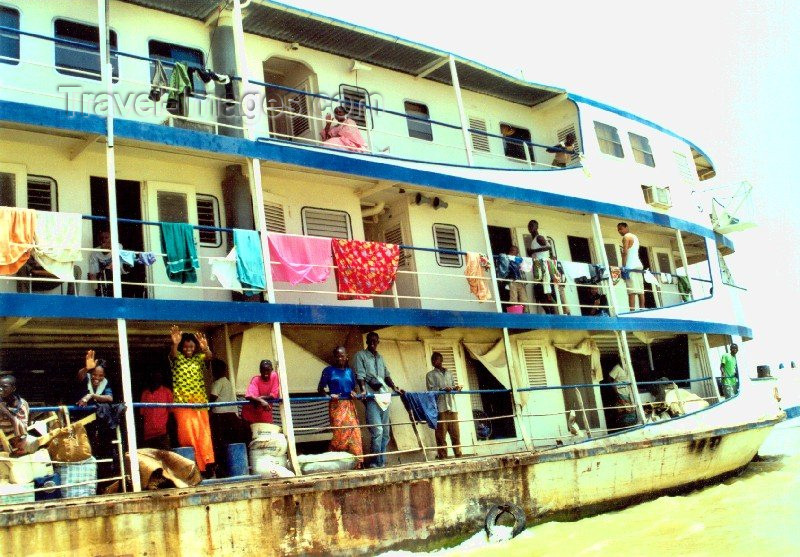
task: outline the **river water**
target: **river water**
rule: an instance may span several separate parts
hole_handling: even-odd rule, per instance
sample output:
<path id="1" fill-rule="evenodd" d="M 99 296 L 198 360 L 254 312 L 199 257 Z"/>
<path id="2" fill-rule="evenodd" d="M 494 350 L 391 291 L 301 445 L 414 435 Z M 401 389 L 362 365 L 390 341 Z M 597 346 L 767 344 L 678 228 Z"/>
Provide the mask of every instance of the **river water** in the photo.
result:
<path id="1" fill-rule="evenodd" d="M 612 555 L 661 557 L 665 555 L 700 557 L 721 555 L 758 557 L 765 556 L 800 555 L 800 423 L 785 423 L 771 434 L 760 451 L 762 460 L 752 462 L 742 474 L 718 484 L 682 495 L 661 497 L 652 501 L 573 522 L 550 522 L 530 528 L 512 540 L 489 542 L 483 532 L 479 532 L 455 548 L 443 549 L 426 554 L 407 552 L 390 552 L 383 555 L 395 557 L 416 555 L 501 557 L 524 556 L 599 556 Z"/>

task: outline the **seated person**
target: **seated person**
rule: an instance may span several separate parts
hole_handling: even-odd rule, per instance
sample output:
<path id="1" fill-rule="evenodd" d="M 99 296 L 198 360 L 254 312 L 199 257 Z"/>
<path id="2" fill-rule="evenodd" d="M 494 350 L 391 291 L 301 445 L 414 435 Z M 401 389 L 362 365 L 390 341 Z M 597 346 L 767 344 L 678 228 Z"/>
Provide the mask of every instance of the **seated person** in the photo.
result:
<path id="1" fill-rule="evenodd" d="M 273 407 L 270 401 L 280 397 L 278 373 L 274 371 L 272 362 L 268 360 L 262 360 L 259 367 L 259 375 L 252 378 L 245 394 L 245 398 L 251 403 L 242 407 L 242 419 L 249 424 L 258 423 L 273 423 L 272 411 Z"/>
<path id="2" fill-rule="evenodd" d="M 345 109 L 339 106 L 334 109 L 334 117 L 338 123 L 333 126 L 333 119 L 330 114 L 326 114 L 326 125 L 320 135 L 324 146 L 336 148 L 341 148 L 357 152 L 362 152 L 367 150 L 367 145 L 361 134 L 355 121 L 350 118 L 347 118 Z"/>
<path id="3" fill-rule="evenodd" d="M 609 316 L 609 303 L 606 295 L 600 293 L 599 288 L 595 286 L 589 287 L 589 294 L 587 298 L 587 305 L 589 305 L 588 311 L 588 315 L 597 316 Z"/>
<path id="4" fill-rule="evenodd" d="M 0 428 L 7 439 L 22 440 L 27 434 L 27 429 L 29 417 L 29 407 L 27 402 L 16 393 L 16 378 L 12 375 L 5 375 L 0 378 Z M 14 445 L 18 445 L 15 441 Z"/>

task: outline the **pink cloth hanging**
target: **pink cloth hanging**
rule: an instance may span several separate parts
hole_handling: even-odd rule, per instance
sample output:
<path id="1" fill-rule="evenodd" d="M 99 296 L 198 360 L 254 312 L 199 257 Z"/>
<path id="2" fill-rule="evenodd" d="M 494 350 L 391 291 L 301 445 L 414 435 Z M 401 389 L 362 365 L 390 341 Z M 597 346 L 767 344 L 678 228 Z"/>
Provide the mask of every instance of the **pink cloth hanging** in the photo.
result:
<path id="1" fill-rule="evenodd" d="M 291 283 L 292 285 L 322 283 L 328 279 L 333 263 L 330 238 L 303 236 L 296 236 L 273 233 L 268 233 L 272 275 L 274 281 Z"/>

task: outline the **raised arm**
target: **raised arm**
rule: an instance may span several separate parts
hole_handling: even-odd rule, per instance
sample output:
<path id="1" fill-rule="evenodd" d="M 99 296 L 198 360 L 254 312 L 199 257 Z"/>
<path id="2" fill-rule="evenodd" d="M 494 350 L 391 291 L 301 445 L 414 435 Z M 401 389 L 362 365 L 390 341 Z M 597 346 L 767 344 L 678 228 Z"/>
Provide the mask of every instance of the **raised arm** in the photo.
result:
<path id="1" fill-rule="evenodd" d="M 182 336 L 182 332 L 178 326 L 174 325 L 170 329 L 170 336 L 172 343 L 172 345 L 170 353 L 170 357 L 174 359 L 178 356 L 178 347 L 180 343 Z"/>
<path id="2" fill-rule="evenodd" d="M 85 357 L 85 366 L 78 371 L 77 376 L 78 381 L 85 381 L 88 373 L 96 367 L 95 352 L 94 350 L 88 350 Z"/>
<path id="3" fill-rule="evenodd" d="M 213 357 L 213 353 L 211 351 L 209 347 L 208 342 L 204 334 L 198 331 L 195 335 L 198 341 L 200 351 L 205 355 L 206 359 L 210 361 Z"/>

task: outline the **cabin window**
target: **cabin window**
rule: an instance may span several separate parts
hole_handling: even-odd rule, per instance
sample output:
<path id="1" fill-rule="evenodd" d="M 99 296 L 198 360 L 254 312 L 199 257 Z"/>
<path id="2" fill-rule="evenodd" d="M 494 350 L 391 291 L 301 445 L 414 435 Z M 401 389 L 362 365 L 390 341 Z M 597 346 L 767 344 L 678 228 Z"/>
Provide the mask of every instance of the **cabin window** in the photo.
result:
<path id="1" fill-rule="evenodd" d="M 683 181 L 688 184 L 693 184 L 696 180 L 696 175 L 690 167 L 688 157 L 684 154 L 673 150 L 673 153 L 678 172 Z"/>
<path id="2" fill-rule="evenodd" d="M 183 193 L 164 191 L 157 191 L 157 197 L 158 219 L 161 222 L 166 222 L 189 223 L 189 215 L 187 195 Z"/>
<path id="3" fill-rule="evenodd" d="M 269 232 L 282 233 L 286 233 L 286 226 L 284 208 L 281 204 L 269 202 L 264 202 L 264 210 L 266 222 L 266 227 Z"/>
<path id="4" fill-rule="evenodd" d="M 173 70 L 175 62 L 181 62 L 187 64 L 187 66 L 200 68 L 204 67 L 204 56 L 201 50 L 155 40 L 150 40 L 148 44 L 149 48 L 149 58 L 168 63 L 163 65 L 169 79 Z M 205 85 L 198 75 L 194 74 L 192 77 L 192 82 L 194 94 L 202 96 L 205 92 Z M 155 63 L 150 63 L 150 76 L 151 82 L 155 75 Z"/>
<path id="5" fill-rule="evenodd" d="M 55 62 L 57 71 L 62 74 L 89 79 L 101 80 L 101 76 L 98 27 L 65 20 L 57 19 L 54 24 L 54 38 L 70 41 L 69 43 L 55 43 Z M 117 49 L 117 33 L 112 30 L 109 35 L 109 43 L 112 51 L 111 58 L 113 79 L 119 78 L 118 55 L 112 52 Z"/>
<path id="6" fill-rule="evenodd" d="M 513 158 L 525 161 L 528 160 L 534 162 L 533 152 L 530 146 L 524 142 L 531 142 L 531 132 L 527 129 L 505 123 L 500 123 L 500 131 L 503 136 L 504 152 L 506 157 Z"/>
<path id="7" fill-rule="evenodd" d="M 601 152 L 615 157 L 622 158 L 624 157 L 622 146 L 618 132 L 616 128 L 612 126 L 595 121 L 594 123 L 595 129 Z"/>
<path id="8" fill-rule="evenodd" d="M 487 125 L 485 120 L 480 118 L 470 117 L 469 119 L 469 123 L 470 131 L 473 150 L 475 151 L 490 152 L 489 138 L 486 134 L 487 130 Z"/>
<path id="9" fill-rule="evenodd" d="M 652 249 L 656 262 L 656 267 L 658 272 L 669 273 L 674 275 L 675 273 L 673 256 L 670 250 L 655 248 Z"/>
<path id="10" fill-rule="evenodd" d="M 341 106 L 347 111 L 347 116 L 356 122 L 359 127 L 363 128 L 367 127 L 367 109 L 369 94 L 367 90 L 363 88 L 342 84 L 340 87 Z"/>
<path id="11" fill-rule="evenodd" d="M 352 239 L 352 233 L 349 214 L 344 211 L 325 209 L 310 207 L 303 207 L 301 210 L 301 216 L 304 234 L 310 236 L 327 237 L 347 240 Z"/>
<path id="12" fill-rule="evenodd" d="M 408 132 L 410 137 L 429 141 L 433 141 L 433 137 L 432 128 L 430 122 L 420 121 L 419 119 L 430 120 L 428 107 L 424 104 L 410 101 L 404 101 L 405 113 L 415 119 L 407 119 Z"/>
<path id="13" fill-rule="evenodd" d="M 0 63 L 15 65 L 19 63 L 20 47 L 20 41 L 19 34 L 8 31 L 0 31 Z M 19 12 L 14 9 L 0 6 L 0 26 L 11 28 L 19 30 L 20 26 L 20 19 Z"/>
<path id="14" fill-rule="evenodd" d="M 605 243 L 604 246 L 609 266 L 613 266 L 618 267 L 620 259 L 619 254 L 619 249 L 617 245 L 612 243 Z"/>
<path id="15" fill-rule="evenodd" d="M 456 226 L 448 224 L 433 224 L 433 231 L 434 247 L 438 250 L 445 250 L 460 251 L 460 241 L 459 232 Z M 436 251 L 436 260 L 439 266 L 448 267 L 462 267 L 462 258 L 461 254 L 453 253 L 445 253 Z"/>
<path id="16" fill-rule="evenodd" d="M 27 183 L 27 208 L 42 211 L 57 211 L 57 182 L 52 178 L 44 176 L 28 176 Z"/>
<path id="17" fill-rule="evenodd" d="M 635 161 L 638 163 L 646 165 L 651 167 L 655 167 L 654 158 L 650 147 L 648 138 L 629 132 L 629 137 Z"/>
<path id="18" fill-rule="evenodd" d="M 220 228 L 220 217 L 218 200 L 214 196 L 197 194 L 196 199 L 198 225 Z M 199 229 L 200 246 L 209 247 L 218 247 L 222 245 L 221 231 L 217 230 L 209 230 Z"/>
<path id="19" fill-rule="evenodd" d="M 16 174 L 0 172 L 0 206 L 16 207 Z"/>

